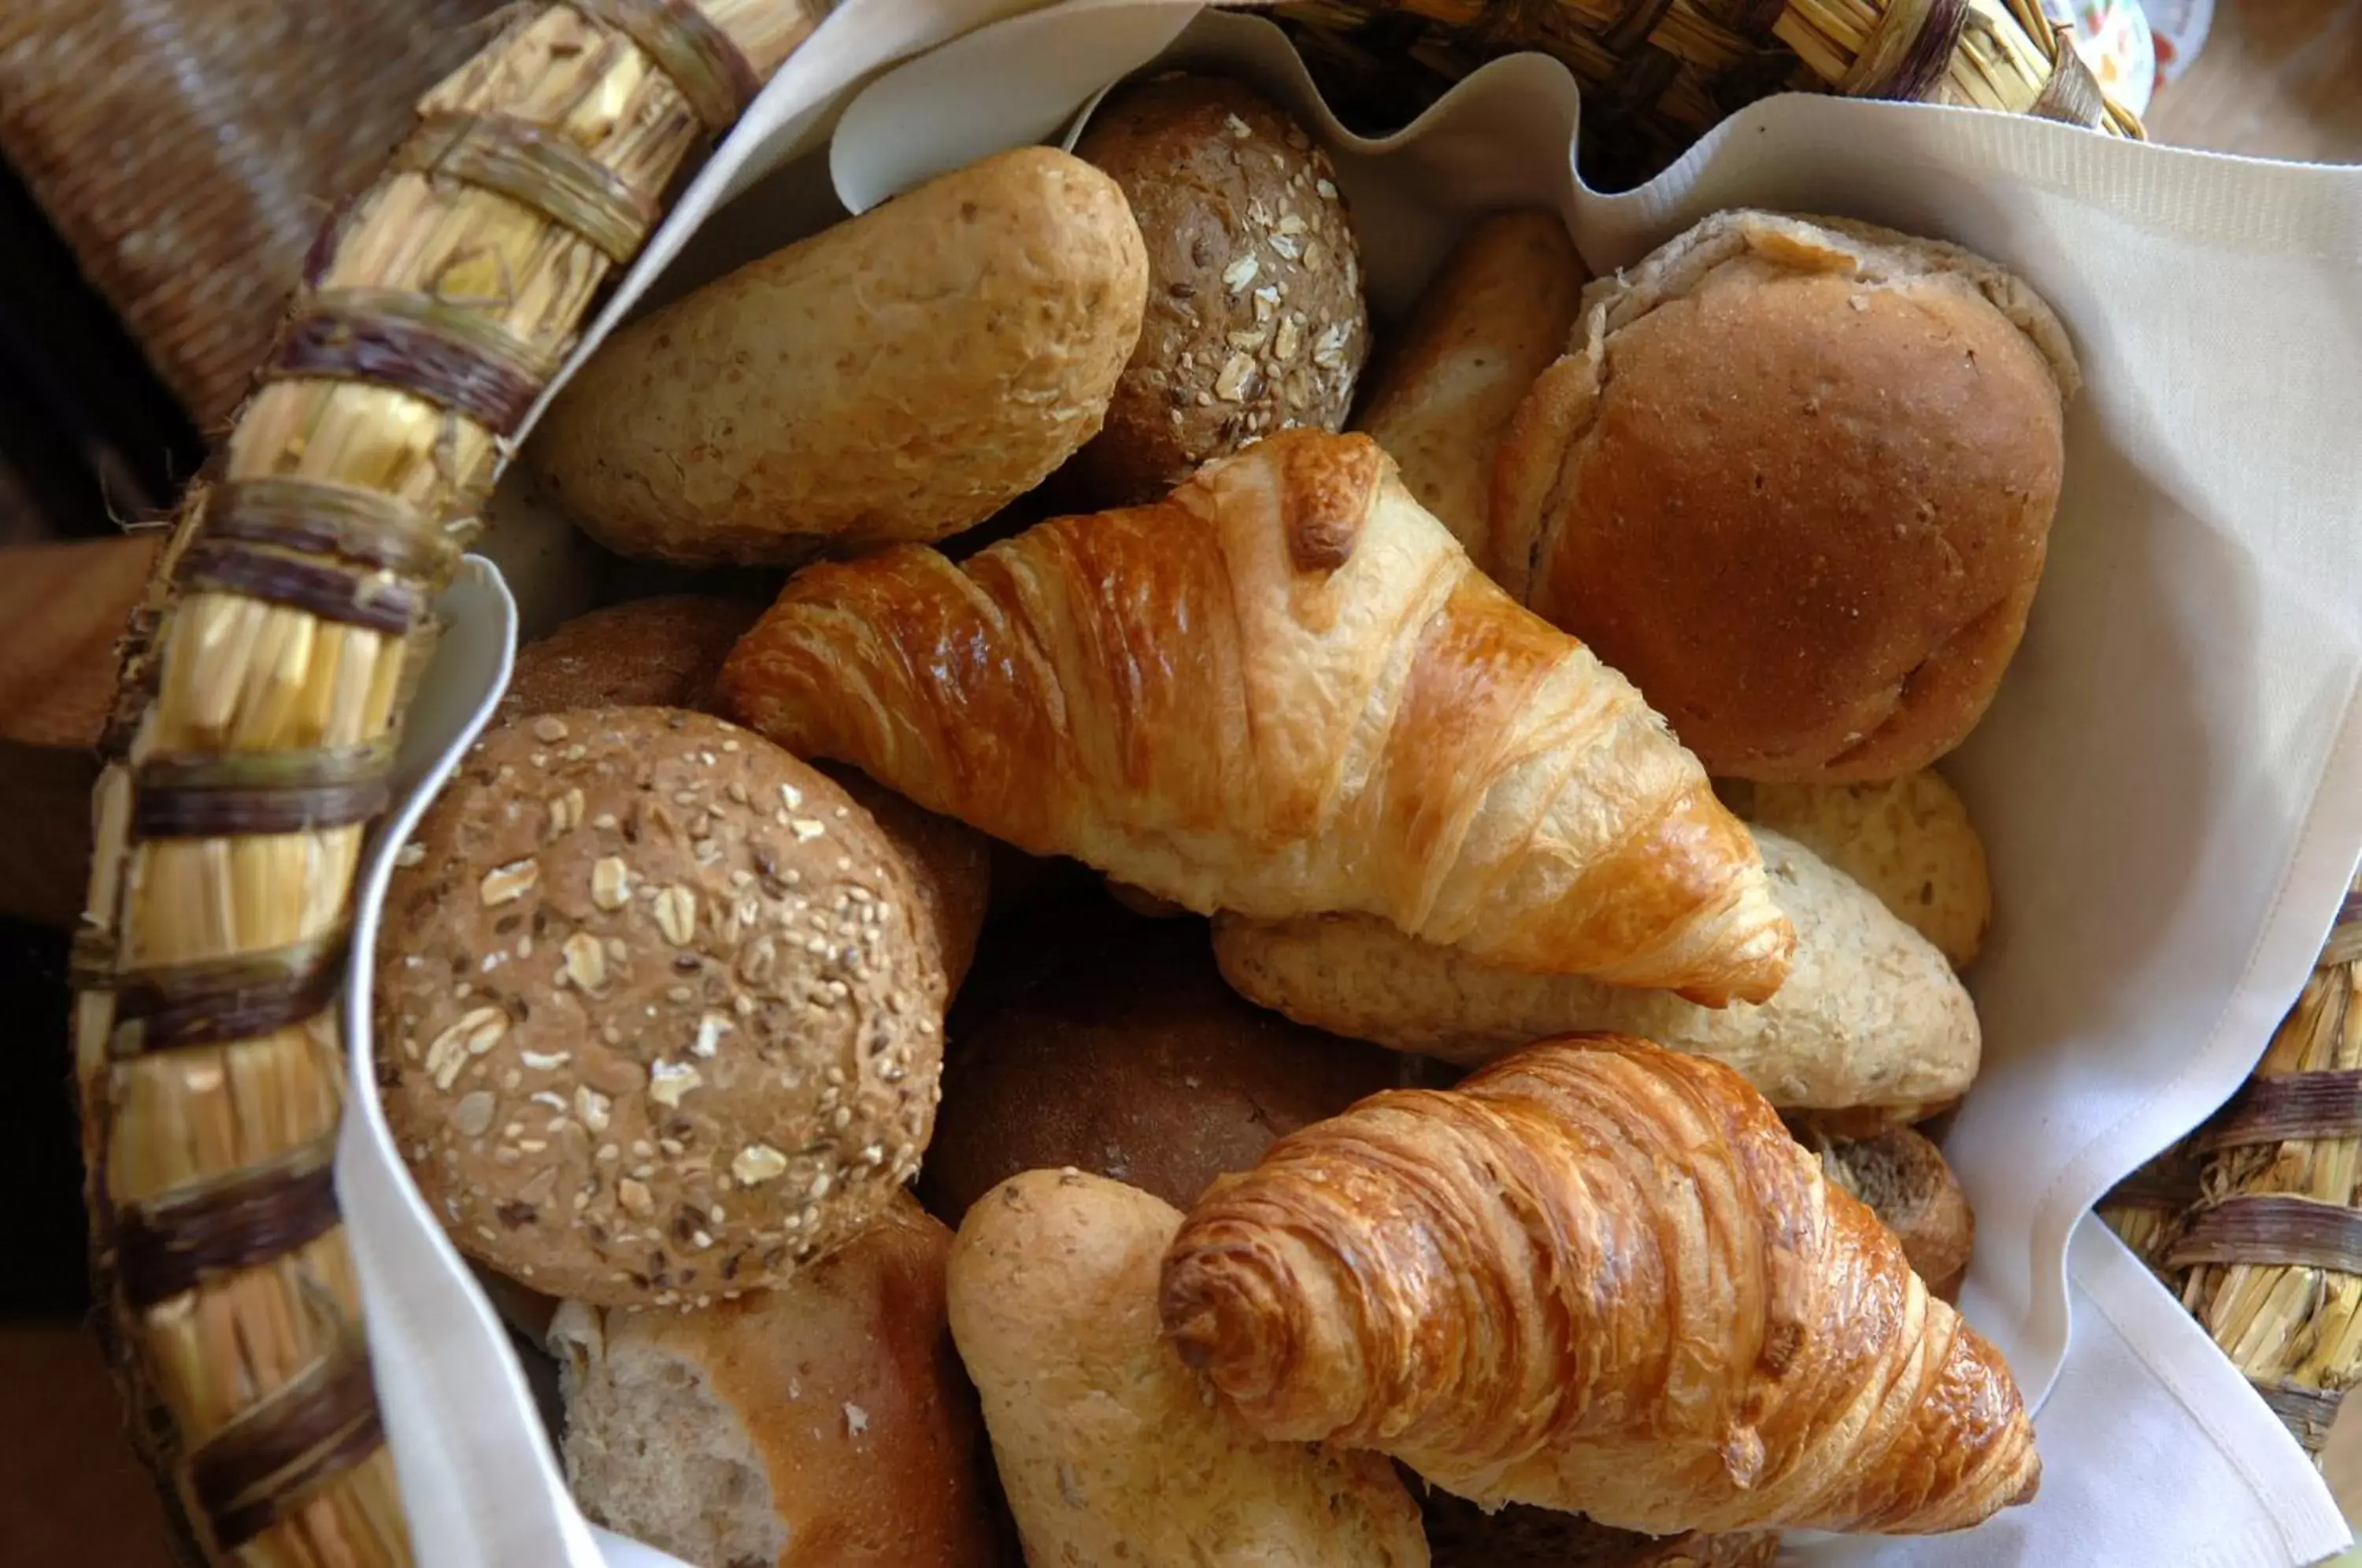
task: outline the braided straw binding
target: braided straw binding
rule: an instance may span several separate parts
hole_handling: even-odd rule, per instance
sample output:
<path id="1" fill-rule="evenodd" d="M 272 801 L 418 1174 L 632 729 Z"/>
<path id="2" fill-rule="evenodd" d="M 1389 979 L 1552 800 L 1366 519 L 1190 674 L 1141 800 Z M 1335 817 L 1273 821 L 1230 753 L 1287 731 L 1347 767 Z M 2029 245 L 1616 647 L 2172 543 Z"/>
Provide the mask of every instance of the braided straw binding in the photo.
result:
<path id="1" fill-rule="evenodd" d="M 2362 1375 L 2362 879 L 2350 890 L 2315 972 L 2280 1026 L 2247 1088 L 2180 1150 L 2125 1183 L 2101 1206 L 2102 1216 L 2162 1275 L 2305 1447 L 2318 1458 L 2345 1393 Z M 2194 1187 L 2195 1206 L 2176 1216 L 2175 1198 Z"/>
<path id="2" fill-rule="evenodd" d="M 512 429 L 562 359 L 595 295 L 653 226 L 660 198 L 690 154 L 734 120 L 825 7 L 805 0 L 582 0 L 515 10 L 480 54 L 425 95 L 412 138 L 315 247 L 289 320 L 205 480 L 190 487 L 148 600 L 134 620 L 94 809 L 97 841 L 77 960 L 76 1047 L 98 1275 L 141 1440 L 208 1558 L 266 1568 L 406 1563 L 410 1550 L 371 1388 L 353 1271 L 330 1175 L 345 1066 L 334 1011 L 354 877 L 368 823 L 383 810 L 401 710 L 434 634 L 425 610 L 449 574 Z"/>
<path id="3" fill-rule="evenodd" d="M 2111 102 L 2036 0 L 1298 0 L 1279 7 L 1308 55 L 1359 89 L 1352 95 L 1392 104 L 1432 94 L 1497 54 L 1536 49 L 1563 61 L 1585 88 L 1585 131 L 1617 172 L 1637 178 L 1654 171 L 1722 118 L 1760 97 L 1788 89 L 2030 113 L 2133 138 L 2143 134 L 2137 118 Z"/>

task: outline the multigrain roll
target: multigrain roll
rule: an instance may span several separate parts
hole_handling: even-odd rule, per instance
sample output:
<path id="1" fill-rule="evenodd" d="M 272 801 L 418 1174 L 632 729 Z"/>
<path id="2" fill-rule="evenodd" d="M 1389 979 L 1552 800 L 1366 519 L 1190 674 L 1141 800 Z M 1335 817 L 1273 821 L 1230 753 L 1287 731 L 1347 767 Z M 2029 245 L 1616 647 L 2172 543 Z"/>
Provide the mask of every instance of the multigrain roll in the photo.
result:
<path id="1" fill-rule="evenodd" d="M 773 1283 L 860 1230 L 915 1171 L 933 1124 L 940 1072 L 945 978 L 908 871 L 875 825 L 834 784 L 758 736 L 703 714 L 647 708 L 544 713 L 494 731 L 479 743 L 403 854 L 385 905 L 375 998 L 381 1089 L 389 1123 L 425 1198 L 463 1251 L 550 1294 L 612 1307 L 693 1303 Z"/>
<path id="2" fill-rule="evenodd" d="M 714 712 L 714 684 L 723 659 L 764 608 L 760 602 L 706 595 L 668 595 L 625 602 L 579 616 L 520 648 L 494 722 L 578 708 L 657 706 Z M 935 935 L 949 987 L 956 994 L 972 961 L 989 900 L 990 841 L 954 820 L 923 810 L 847 766 L 816 765 L 870 815 L 907 863 Z"/>
<path id="3" fill-rule="evenodd" d="M 1109 406 L 1105 428 L 1078 454 L 1061 479 L 1078 504 L 1098 508 L 1158 498 L 1205 462 L 1288 425 L 1341 429 L 1371 342 L 1356 241 L 1330 163 L 1302 127 L 1243 83 L 1214 77 L 1169 74 L 1114 94 L 1094 116 L 1076 151 L 1120 184 L 1147 243 L 1149 281 L 1142 330 Z"/>
<path id="4" fill-rule="evenodd" d="M 1496 471 L 1492 570 L 1527 605 L 1582 638 L 1637 685 L 1714 774 L 1758 781 L 1876 780 L 1921 768 L 1960 742 L 1981 716 L 2019 641 L 2042 569 L 2063 472 L 2063 409 L 2079 379 L 2063 327 L 2018 278 L 1959 248 L 1854 223 L 1739 211 L 1711 217 L 1629 271 L 1590 286 L 1572 352 L 1540 378 L 1519 411 Z"/>

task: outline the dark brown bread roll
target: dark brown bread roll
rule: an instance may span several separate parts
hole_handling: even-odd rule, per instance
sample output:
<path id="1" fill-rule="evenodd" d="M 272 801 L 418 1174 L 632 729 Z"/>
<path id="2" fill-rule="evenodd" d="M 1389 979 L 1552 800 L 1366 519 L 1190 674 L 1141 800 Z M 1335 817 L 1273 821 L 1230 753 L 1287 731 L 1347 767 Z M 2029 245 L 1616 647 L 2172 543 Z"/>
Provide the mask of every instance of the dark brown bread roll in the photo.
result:
<path id="1" fill-rule="evenodd" d="M 1850 223 L 1734 211 L 1708 219 L 1627 273 L 1591 285 L 1572 352 L 1540 378 L 1519 412 L 1496 472 L 1492 569 L 1511 591 L 1628 676 L 1716 775 L 1766 782 L 1886 779 L 1925 766 L 1958 744 L 1981 716 L 2020 638 L 2040 574 L 2061 483 L 2063 406 L 2078 378 L 2062 326 L 2025 282 L 1961 248 Z"/>
<path id="2" fill-rule="evenodd" d="M 1435 1488 L 1412 1488 L 1419 1496 L 1433 1568 L 1770 1568 L 1777 1558 L 1777 1532 L 1698 1533 L 1660 1537 L 1606 1527 L 1578 1514 L 1513 1504 L 1489 1513 L 1476 1504 Z"/>
<path id="3" fill-rule="evenodd" d="M 1074 458 L 1061 481 L 1082 505 L 1099 507 L 1151 500 L 1180 482 L 1204 462 L 1287 425 L 1341 428 L 1370 341 L 1356 242 L 1329 160 L 1299 125 L 1244 84 L 1218 78 L 1172 74 L 1114 94 L 1094 116 L 1076 151 L 1121 185 L 1148 247 L 1149 283 L 1144 324 L 1098 435 Z"/>
<path id="4" fill-rule="evenodd" d="M 711 711 L 713 682 L 728 653 L 765 608 L 759 602 L 679 593 L 610 604 L 575 618 L 517 650 L 511 679 L 495 716 L 495 722 L 576 708 L 655 706 Z"/>
<path id="5" fill-rule="evenodd" d="M 1205 924 L 1195 919 L 1138 922 L 1110 909 L 1119 934 L 1077 945 L 1064 961 L 960 1029 L 950 1056 L 944 1103 L 922 1173 L 921 1191 L 936 1213 L 955 1223 L 972 1203 L 1001 1180 L 1022 1170 L 1074 1166 L 1140 1187 L 1180 1208 L 1194 1200 L 1216 1175 L 1251 1167 L 1275 1139 L 1403 1080 L 1396 1058 L 1381 1050 L 1292 1024 L 1238 999 L 1215 970 Z"/>

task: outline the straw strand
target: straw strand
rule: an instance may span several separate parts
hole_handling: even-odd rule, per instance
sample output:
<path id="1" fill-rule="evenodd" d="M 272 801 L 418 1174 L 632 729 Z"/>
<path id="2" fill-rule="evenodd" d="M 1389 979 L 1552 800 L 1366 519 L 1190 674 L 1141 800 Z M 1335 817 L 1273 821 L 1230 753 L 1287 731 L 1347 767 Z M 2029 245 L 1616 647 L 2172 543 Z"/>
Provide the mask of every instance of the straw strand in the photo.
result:
<path id="1" fill-rule="evenodd" d="M 142 1404 L 161 1408 L 148 1433 L 211 1558 L 268 1568 L 407 1562 L 410 1551 L 360 1348 L 359 1293 L 326 1176 L 346 1077 L 332 999 L 366 822 L 381 807 L 400 705 L 433 633 L 420 611 L 447 576 L 514 423 L 568 348 L 595 293 L 642 240 L 679 165 L 812 28 L 801 0 L 604 0 L 522 12 L 421 103 L 422 137 L 324 235 L 290 324 L 209 477 L 183 500 L 161 580 L 127 639 L 124 691 L 94 808 L 99 835 L 78 966 L 77 1048 L 99 1262 Z"/>

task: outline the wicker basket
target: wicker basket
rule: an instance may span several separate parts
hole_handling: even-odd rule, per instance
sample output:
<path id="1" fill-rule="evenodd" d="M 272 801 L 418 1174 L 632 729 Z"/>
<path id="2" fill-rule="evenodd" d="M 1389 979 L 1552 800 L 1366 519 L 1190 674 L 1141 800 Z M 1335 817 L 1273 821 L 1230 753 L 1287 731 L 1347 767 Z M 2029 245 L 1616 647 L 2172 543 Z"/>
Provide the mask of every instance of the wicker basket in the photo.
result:
<path id="1" fill-rule="evenodd" d="M 83 271 L 139 341 L 166 384 L 202 426 L 228 415 L 270 343 L 304 255 L 329 205 L 365 183 L 406 125 L 414 97 L 482 41 L 469 26 L 491 13 L 498 0 L 347 0 L 331 6 L 289 6 L 278 0 L 13 0 L 0 8 L 0 148 L 62 232 Z"/>
<path id="2" fill-rule="evenodd" d="M 1755 100 L 1783 91 L 1819 91 L 1862 97 L 1954 105 L 2041 116 L 2132 138 L 2143 135 L 2138 120 L 2112 101 L 2036 0 L 1303 0 L 1279 8 L 1326 84 L 1363 119 L 1396 124 L 1485 60 L 1506 52 L 1535 49 L 1562 61 L 1584 86 L 1584 162 L 1593 180 L 1633 183 L 1657 171 L 1721 119 Z"/>
<path id="3" fill-rule="evenodd" d="M 256 1565 L 403 1562 L 410 1553 L 373 1399 L 355 1282 L 328 1174 L 343 1077 L 333 998 L 363 833 L 385 805 L 392 736 L 433 627 L 422 612 L 449 573 L 511 431 L 611 276 L 644 239 L 677 172 L 811 28 L 820 0 L 576 0 L 513 11 L 470 62 L 430 91 L 388 169 L 322 237 L 293 306 L 209 472 L 187 492 L 147 601 L 134 619 L 94 808 L 98 841 L 77 966 L 76 1050 L 100 1282 L 139 1439 L 206 1556 Z M 1507 47 L 1513 19 L 1584 62 L 1580 7 L 1418 0 L 1409 24 L 1428 70 Z M 1882 22 L 1806 59 L 1840 88 L 1948 93 L 1971 58 L 1970 24 L 1952 14 L 1915 23 L 1953 51 L 1946 72 L 1893 66 Z M 1694 50 L 1655 91 L 1624 97 L 1665 116 L 1711 117 L 1736 78 L 1705 72 Z M 1595 33 L 1634 61 L 1669 50 L 1706 9 L 1678 0 Z M 2048 85 L 2075 70 L 2047 27 L 2034 50 L 2058 72 L 2014 107 L 2056 112 L 2082 90 Z M 2293 1413 L 2321 1423 L 2351 1367 L 2339 1361 L 2290 1375 L 2326 1392 Z M 2196 1252 L 2202 1219 L 2180 1254 L 2205 1271 L 2256 1266 L 2262 1252 Z M 1715 36 L 1794 38 L 1809 0 L 1758 27 Z M 2287 1136 L 2293 1101 L 2270 1090 L 2253 1127 Z M 2306 1187 L 2342 1201 L 2353 1193 L 2350 1138 L 2335 1182 Z M 2226 1157 L 2214 1187 L 2254 1186 L 2252 1161 Z M 2132 135 L 2138 127 L 2103 109 L 2072 115 Z M 1315 6 L 1330 29 L 1367 8 Z M 1594 80 L 1636 81 L 1594 61 L 1582 66 Z M 2208 1302 L 2243 1287 L 2192 1285 Z M 1374 32 L 1330 33 L 1363 50 Z"/>

